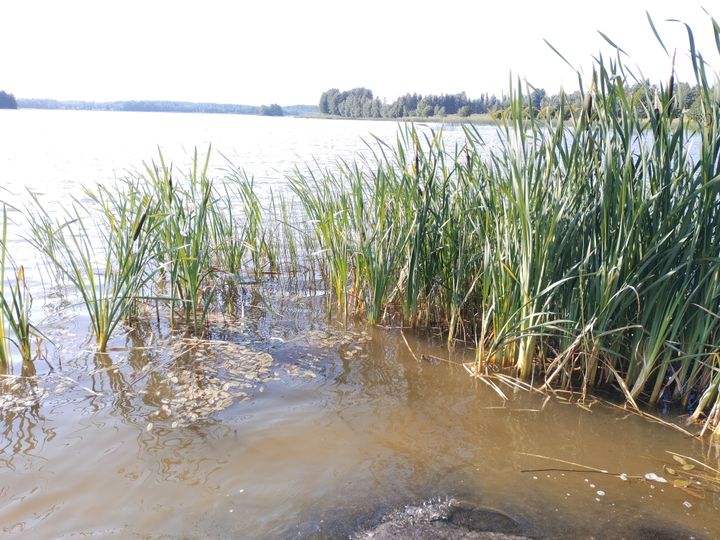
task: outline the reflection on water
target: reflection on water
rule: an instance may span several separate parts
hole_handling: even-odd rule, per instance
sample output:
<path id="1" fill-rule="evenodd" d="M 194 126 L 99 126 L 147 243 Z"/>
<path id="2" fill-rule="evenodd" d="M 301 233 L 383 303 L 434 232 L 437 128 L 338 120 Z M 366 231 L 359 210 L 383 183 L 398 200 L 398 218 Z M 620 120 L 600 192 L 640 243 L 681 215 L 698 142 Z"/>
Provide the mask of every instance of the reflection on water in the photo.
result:
<path id="1" fill-rule="evenodd" d="M 563 401 L 517 392 L 504 404 L 496 393 L 454 364 L 416 361 L 395 329 L 343 328 L 322 321 L 322 297 L 267 293 L 276 310 L 252 309 L 261 304 L 256 293 L 245 295 L 244 318 L 217 316 L 208 342 L 182 338 L 163 322 L 149 321 L 114 339 L 108 354 L 60 352 L 83 350 L 82 321 L 64 335 L 63 345 L 48 358 L 53 371 L 39 363 L 37 372 L 3 378 L 0 514 L 3 532 L 39 538 L 68 537 L 79 533 L 103 536 L 273 537 L 308 536 L 315 533 L 344 537 L 388 510 L 435 497 L 453 497 L 502 511 L 518 522 L 526 534 L 553 537 L 619 538 L 633 527 L 660 521 L 663 528 L 686 527 L 710 538 L 720 534 L 717 494 L 701 488 L 686 490 L 642 479 L 649 471 L 666 476 L 671 451 L 705 460 L 709 457 L 699 441 L 598 404 L 588 411 Z M 426 338 L 406 336 L 414 353 L 447 357 L 449 353 Z M 454 351 L 453 362 L 470 360 L 462 351 Z M 533 456 L 545 456 L 580 465 L 573 466 Z M 583 465 L 607 470 L 609 475 L 587 470 Z"/>

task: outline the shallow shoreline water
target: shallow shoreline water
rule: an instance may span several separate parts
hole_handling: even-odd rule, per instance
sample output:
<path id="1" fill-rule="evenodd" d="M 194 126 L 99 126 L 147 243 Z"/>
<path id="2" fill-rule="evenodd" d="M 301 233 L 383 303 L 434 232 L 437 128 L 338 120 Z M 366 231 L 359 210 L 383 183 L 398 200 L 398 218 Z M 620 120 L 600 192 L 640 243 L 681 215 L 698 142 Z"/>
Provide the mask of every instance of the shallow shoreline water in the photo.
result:
<path id="1" fill-rule="evenodd" d="M 636 417 L 597 405 L 588 411 L 562 401 L 516 391 L 505 404 L 493 391 L 453 365 L 414 360 L 397 330 L 360 327 L 346 329 L 322 320 L 322 297 L 247 294 L 242 318 L 216 317 L 208 343 L 181 339 L 166 326 L 149 324 L 113 340 L 107 356 L 85 351 L 83 317 L 56 323 L 49 336 L 63 347 L 47 359 L 54 371 L 38 363 L 36 378 L 3 380 L 21 385 L 9 393 L 32 403 L 3 411 L 3 487 L 0 491 L 0 516 L 5 534 L 38 538 L 67 538 L 77 534 L 124 537 L 308 537 L 315 534 L 339 538 L 372 526 L 384 513 L 433 498 L 456 498 L 512 516 L 530 537 L 613 538 L 640 524 L 658 524 L 665 529 L 691 530 L 708 539 L 720 534 L 716 494 L 707 492 L 700 501 L 669 485 L 617 477 L 618 473 L 641 476 L 651 472 L 667 476 L 662 467 L 674 463 L 666 451 L 706 458 L 702 443 Z M 525 469 L 572 468 L 527 454 L 541 455 L 608 470 L 611 474 L 555 471 L 524 473 Z M 404 334 L 415 353 L 447 357 L 448 350 L 431 339 Z M 469 359 L 457 350 L 452 361 Z"/>

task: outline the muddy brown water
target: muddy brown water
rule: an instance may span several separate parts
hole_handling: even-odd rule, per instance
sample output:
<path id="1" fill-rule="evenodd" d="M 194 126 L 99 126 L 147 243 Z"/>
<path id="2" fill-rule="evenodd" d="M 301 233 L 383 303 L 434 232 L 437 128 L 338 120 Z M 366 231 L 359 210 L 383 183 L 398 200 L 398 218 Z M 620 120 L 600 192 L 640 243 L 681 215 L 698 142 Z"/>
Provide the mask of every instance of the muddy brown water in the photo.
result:
<path id="1" fill-rule="evenodd" d="M 720 537 L 719 496 L 700 485 L 693 495 L 668 483 L 621 477 L 653 473 L 671 479 L 662 466 L 674 466 L 669 450 L 718 466 L 713 447 L 632 415 L 598 404 L 587 411 L 573 404 L 504 388 L 508 401 L 455 365 L 414 359 L 397 329 L 343 326 L 326 321 L 323 297 L 274 293 L 269 296 L 246 292 L 232 317 L 213 314 L 209 341 L 185 340 L 148 314 L 136 330 L 114 338 L 108 355 L 96 355 L 86 341 L 88 323 L 81 315 L 48 315 L 44 326 L 56 347 L 46 346 L 48 364 L 38 360 L 34 377 L 14 365 L 12 377 L 3 377 L 0 405 L 0 526 L 5 536 L 23 538 L 115 537 L 120 538 L 343 538 L 375 525 L 385 513 L 428 500 L 456 499 L 480 508 L 496 510 L 512 518 L 523 535 L 546 538 L 649 538 L 660 537 Z M 449 351 L 433 338 L 405 334 L 415 355 L 430 354 L 460 362 L 472 360 L 472 351 Z M 528 469 L 580 468 L 529 455 L 534 454 L 607 470 L 609 474 L 558 471 L 522 472 Z"/>

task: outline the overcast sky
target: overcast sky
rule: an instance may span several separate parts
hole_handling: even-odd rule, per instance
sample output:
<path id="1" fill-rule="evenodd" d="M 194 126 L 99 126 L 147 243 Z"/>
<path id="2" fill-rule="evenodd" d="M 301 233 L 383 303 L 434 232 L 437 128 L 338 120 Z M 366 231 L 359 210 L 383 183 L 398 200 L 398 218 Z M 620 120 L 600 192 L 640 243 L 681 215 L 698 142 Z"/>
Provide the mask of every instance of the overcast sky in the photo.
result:
<path id="1" fill-rule="evenodd" d="M 389 101 L 406 92 L 433 93 L 466 92 L 471 98 L 487 92 L 500 94 L 508 88 L 510 72 L 554 94 L 561 86 L 571 91 L 577 87 L 577 75 L 542 42 L 547 38 L 572 64 L 589 72 L 593 54 L 613 52 L 597 31 L 601 30 L 630 54 L 629 65 L 638 66 L 651 81 L 667 80 L 671 63 L 654 37 L 644 13 L 649 10 L 668 47 L 678 49 L 678 70 L 681 81 L 690 78 L 686 31 L 681 24 L 664 21 L 675 17 L 691 24 L 699 47 L 716 71 L 720 65 L 710 22 L 701 5 L 720 21 L 720 2 L 683 0 L 609 0 L 589 2 L 580 0 L 498 0 L 488 1 L 434 0 L 288 0 L 239 1 L 211 0 L 18 0 L 3 3 L 0 13 L 0 87 L 20 97 L 93 100 L 158 99 L 242 103 L 315 104 L 324 89 L 365 86 Z"/>

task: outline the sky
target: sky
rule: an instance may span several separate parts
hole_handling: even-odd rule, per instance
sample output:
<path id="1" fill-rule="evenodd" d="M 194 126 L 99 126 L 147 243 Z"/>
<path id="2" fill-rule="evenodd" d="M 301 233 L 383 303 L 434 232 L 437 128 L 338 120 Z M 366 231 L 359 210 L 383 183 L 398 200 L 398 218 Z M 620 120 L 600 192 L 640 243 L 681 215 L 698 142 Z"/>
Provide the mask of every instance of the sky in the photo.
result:
<path id="1" fill-rule="evenodd" d="M 376 96 L 391 101 L 403 93 L 453 93 L 465 91 L 469 97 L 507 92 L 511 76 L 555 94 L 562 86 L 567 92 L 577 89 L 577 74 L 544 43 L 546 38 L 588 80 L 594 54 L 615 55 L 614 49 L 598 34 L 599 29 L 628 54 L 623 62 L 655 83 L 668 80 L 671 62 L 654 36 L 644 12 L 649 11 L 669 51 L 676 49 L 678 79 L 691 80 L 686 27 L 666 19 L 679 19 L 691 25 L 698 46 L 714 71 L 720 70 L 720 60 L 709 17 L 702 9 L 702 5 L 720 22 L 720 3 L 715 0 L 609 0 L 589 2 L 581 0 L 434 0 L 366 0 L 350 2 L 342 0 L 196 0 L 19 0 L 4 2 L 0 11 L 0 87 L 18 97 L 93 100 L 97 101 L 155 99 L 251 104 L 316 104 L 322 92 L 333 87 L 344 90 L 360 86 L 370 88 Z"/>

